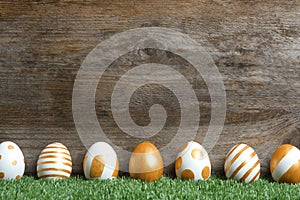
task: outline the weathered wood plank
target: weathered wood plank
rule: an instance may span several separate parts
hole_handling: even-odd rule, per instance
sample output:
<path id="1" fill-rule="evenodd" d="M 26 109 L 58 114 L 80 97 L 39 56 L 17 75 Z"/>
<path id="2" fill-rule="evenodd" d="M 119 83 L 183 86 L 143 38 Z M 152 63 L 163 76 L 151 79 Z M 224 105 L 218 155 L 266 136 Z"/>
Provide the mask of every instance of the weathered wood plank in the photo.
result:
<path id="1" fill-rule="evenodd" d="M 85 150 L 77 134 L 72 115 L 72 89 L 77 72 L 86 55 L 100 42 L 117 33 L 134 28 L 152 26 L 172 28 L 187 34 L 199 42 L 209 52 L 223 76 L 227 95 L 227 114 L 225 126 L 218 143 L 210 154 L 213 165 L 213 170 L 217 173 L 221 173 L 225 154 L 233 145 L 239 142 L 247 143 L 255 148 L 261 160 L 264 174 L 268 175 L 268 163 L 274 149 L 282 143 L 292 143 L 299 147 L 300 101 L 300 28 L 299 1 L 195 1 L 124 1 L 78 1 L 74 3 L 61 1 L 37 2 L 21 2 L 0 1 L 0 141 L 9 140 L 17 142 L 23 150 L 27 161 L 26 173 L 34 173 L 37 156 L 44 146 L 53 141 L 60 141 L 69 147 L 74 161 L 74 173 L 81 173 L 81 163 Z M 210 119 L 210 99 L 202 79 L 197 78 L 186 62 L 172 54 L 170 59 L 164 52 L 143 51 L 144 56 L 134 53 L 126 55 L 125 59 L 116 61 L 102 81 L 96 95 L 97 115 L 107 134 L 114 143 L 130 150 L 140 141 L 122 133 L 116 126 L 109 109 L 111 88 L 118 78 L 120 72 L 136 63 L 160 61 L 164 59 L 169 64 L 175 60 L 175 67 L 193 82 L 195 90 L 200 102 L 201 118 L 199 133 L 195 139 L 202 141 Z M 131 114 L 138 124 L 145 125 L 149 122 L 148 110 L 152 103 L 159 102 L 167 107 L 170 118 L 164 131 L 152 140 L 159 147 L 169 142 L 170 136 L 177 126 L 180 116 L 178 104 L 172 98 L 172 94 L 162 88 L 153 87 L 139 89 L 132 99 Z M 150 91 L 154 92 L 152 99 L 148 97 Z M 165 172 L 172 172 L 172 165 Z"/>

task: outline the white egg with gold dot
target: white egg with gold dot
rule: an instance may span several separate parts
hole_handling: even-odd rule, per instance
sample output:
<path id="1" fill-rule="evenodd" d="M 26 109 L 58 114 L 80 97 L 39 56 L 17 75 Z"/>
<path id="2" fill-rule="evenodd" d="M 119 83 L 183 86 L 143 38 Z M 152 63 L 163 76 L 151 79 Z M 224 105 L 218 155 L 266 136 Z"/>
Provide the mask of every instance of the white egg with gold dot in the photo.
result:
<path id="1" fill-rule="evenodd" d="M 25 169 L 25 163 L 24 156 L 21 150 L 18 145 L 12 142 L 8 141 L 7 141 L 0 144 L 0 179 L 6 180 L 9 179 L 19 179 L 23 176 Z"/>
<path id="2" fill-rule="evenodd" d="M 181 149 L 178 155 L 175 163 L 175 167 L 176 175 L 178 178 L 194 180 L 205 180 L 209 178 L 211 173 L 211 163 L 208 154 L 202 145 L 194 141 L 189 141 L 191 142 L 186 143 Z"/>
<path id="3" fill-rule="evenodd" d="M 94 144 L 88 149 L 88 150 L 84 158 L 83 163 L 83 170 L 86 178 L 89 179 L 109 179 L 117 177 L 119 168 L 119 164 L 117 155 L 113 148 L 107 143 L 105 142 L 98 142 Z"/>

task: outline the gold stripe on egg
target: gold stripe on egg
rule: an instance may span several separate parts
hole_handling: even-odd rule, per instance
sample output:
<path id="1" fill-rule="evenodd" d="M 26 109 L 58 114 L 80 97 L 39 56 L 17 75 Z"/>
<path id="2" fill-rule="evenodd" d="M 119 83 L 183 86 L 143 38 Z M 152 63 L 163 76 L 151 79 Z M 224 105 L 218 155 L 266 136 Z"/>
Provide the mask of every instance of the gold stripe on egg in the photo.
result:
<path id="1" fill-rule="evenodd" d="M 61 149 L 68 150 L 66 147 L 60 146 L 48 146 L 45 148 L 56 148 Z"/>
<path id="2" fill-rule="evenodd" d="M 257 154 L 253 151 L 249 157 L 237 167 L 230 177 L 231 178 L 233 178 L 239 171 L 241 169 Z"/>
<path id="3" fill-rule="evenodd" d="M 234 159 L 231 159 L 225 169 L 225 172 L 226 174 L 233 163 L 245 150 L 249 148 L 249 146 L 246 146 L 240 150 L 233 158 Z"/>
<path id="4" fill-rule="evenodd" d="M 36 165 L 39 166 L 47 164 L 62 164 L 67 166 L 72 167 L 72 164 L 64 162 L 50 161 L 46 161 L 44 162 L 40 162 Z"/>
<path id="5" fill-rule="evenodd" d="M 260 169 L 255 176 L 250 180 L 250 183 L 254 182 L 257 177 L 258 177 L 260 173 Z"/>
<path id="6" fill-rule="evenodd" d="M 49 174 L 47 175 L 39 176 L 39 178 L 52 178 L 50 177 L 55 178 L 64 178 L 68 179 L 70 177 L 58 174 Z"/>
<path id="7" fill-rule="evenodd" d="M 112 175 L 113 177 L 117 177 L 118 176 L 119 168 L 119 164 L 118 157 L 116 157 L 116 162 L 115 169 Z"/>
<path id="8" fill-rule="evenodd" d="M 55 171 L 64 172 L 70 174 L 72 173 L 70 172 L 72 171 L 61 168 L 43 168 L 37 171 L 37 173 L 38 173 L 46 171 Z"/>
<path id="9" fill-rule="evenodd" d="M 90 167 L 90 172 L 89 176 L 92 178 L 97 178 L 102 176 L 104 169 L 106 165 L 105 160 L 104 160 L 102 155 L 97 155 L 93 158 L 92 163 Z"/>
<path id="10" fill-rule="evenodd" d="M 258 159 L 257 161 L 244 175 L 241 179 L 241 181 L 244 181 L 252 172 L 258 165 L 260 163 Z"/>
<path id="11" fill-rule="evenodd" d="M 50 153 L 48 154 L 53 153 L 63 154 L 69 156 L 70 156 L 70 154 L 66 152 L 56 151 L 44 151 L 40 154 L 42 155 L 46 154 Z"/>
<path id="12" fill-rule="evenodd" d="M 270 167 L 270 171 L 272 175 L 273 173 L 273 172 L 278 164 L 294 147 L 291 145 L 285 144 L 287 145 L 283 145 L 278 148 L 273 155 L 271 160 Z"/>
<path id="13" fill-rule="evenodd" d="M 226 161 L 232 153 L 236 148 L 240 146 L 240 144 L 237 144 L 236 146 L 229 151 L 225 159 Z"/>
<path id="14" fill-rule="evenodd" d="M 300 181 L 300 169 L 299 171 L 300 165 L 300 160 L 298 160 L 279 178 L 279 182 L 284 182 L 295 183 L 299 183 Z"/>
<path id="15" fill-rule="evenodd" d="M 67 158 L 63 156 L 56 156 L 52 155 L 48 155 L 46 156 L 41 156 L 40 155 L 39 160 L 41 159 L 50 158 L 61 158 L 68 161 L 72 162 L 73 161 L 69 158 Z"/>

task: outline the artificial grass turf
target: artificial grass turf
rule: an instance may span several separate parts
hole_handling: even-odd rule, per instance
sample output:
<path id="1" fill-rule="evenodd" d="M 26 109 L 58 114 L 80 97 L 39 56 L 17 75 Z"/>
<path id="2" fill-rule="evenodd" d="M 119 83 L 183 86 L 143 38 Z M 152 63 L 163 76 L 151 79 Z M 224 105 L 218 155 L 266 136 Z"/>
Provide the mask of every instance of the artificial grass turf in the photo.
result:
<path id="1" fill-rule="evenodd" d="M 272 182 L 265 179 L 261 179 L 251 184 L 243 183 L 232 180 L 227 180 L 213 176 L 209 179 L 205 181 L 186 181 L 164 177 L 157 181 L 148 183 L 138 180 L 134 180 L 127 177 L 117 178 L 113 180 L 86 180 L 79 176 L 71 178 L 67 180 L 37 180 L 33 177 L 26 176 L 17 181 L 0 181 L 0 198 L 3 199 L 231 199 L 300 199 L 300 184 L 280 184 L 276 182 Z"/>

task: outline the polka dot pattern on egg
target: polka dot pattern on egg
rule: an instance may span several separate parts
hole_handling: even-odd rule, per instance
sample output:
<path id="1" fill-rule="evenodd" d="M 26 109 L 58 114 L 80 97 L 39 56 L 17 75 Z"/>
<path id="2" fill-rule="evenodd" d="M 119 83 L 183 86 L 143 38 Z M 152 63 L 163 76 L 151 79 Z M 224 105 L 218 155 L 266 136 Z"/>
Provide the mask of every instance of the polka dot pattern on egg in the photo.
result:
<path id="1" fill-rule="evenodd" d="M 8 141 L 7 141 L 0 144 L 0 179 L 20 179 L 23 175 L 25 170 L 25 166 L 24 157 L 22 152 L 18 145 L 12 142 Z"/>
<path id="2" fill-rule="evenodd" d="M 178 178 L 194 180 L 205 180 L 209 178 L 211 173 L 211 163 L 208 155 L 205 149 L 199 143 L 192 141 L 189 142 L 185 144 L 184 144 L 179 153 L 176 159 L 175 164 L 175 169 L 176 175 Z"/>

